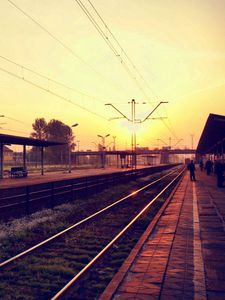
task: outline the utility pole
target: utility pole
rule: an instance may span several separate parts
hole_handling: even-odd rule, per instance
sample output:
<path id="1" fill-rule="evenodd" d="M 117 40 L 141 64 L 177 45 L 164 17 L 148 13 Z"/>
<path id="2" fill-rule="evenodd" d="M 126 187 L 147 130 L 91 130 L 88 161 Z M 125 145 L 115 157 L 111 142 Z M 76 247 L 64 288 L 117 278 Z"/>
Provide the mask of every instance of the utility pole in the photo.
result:
<path id="1" fill-rule="evenodd" d="M 71 165 L 71 144 L 68 144 L 68 161 L 69 159 L 68 164 L 68 172 L 71 173 L 71 168 L 72 170 Z M 79 125 L 80 124 L 76 123 L 72 125 L 71 128 L 75 127 Z"/>
<path id="2" fill-rule="evenodd" d="M 137 120 L 136 117 L 136 110 L 135 105 L 136 107 L 136 102 L 133 98 L 131 102 L 127 102 L 131 104 L 131 118 L 129 118 L 113 105 L 114 104 L 108 103 L 104 105 L 111 106 L 123 117 L 110 118 L 113 119 L 125 118 L 126 119 L 133 124 L 131 140 L 131 146 L 132 156 L 133 162 L 132 167 L 134 166 L 136 169 L 136 133 L 134 128 L 134 124 L 137 123 L 142 123 L 149 119 L 150 119 L 150 117 L 153 113 L 161 104 L 168 103 L 167 101 L 163 101 L 159 102 L 157 106 L 142 120 Z M 158 118 L 153 118 L 156 119 Z"/>
<path id="3" fill-rule="evenodd" d="M 79 144 L 80 146 L 80 141 L 78 139 L 77 141 L 77 149 L 78 153 L 80 149 Z"/>
<path id="4" fill-rule="evenodd" d="M 136 117 L 136 113 L 135 108 L 136 102 L 133 98 L 131 102 L 127 102 L 131 104 L 131 114 L 132 130 L 131 145 L 132 152 L 135 151 L 136 151 L 136 134 L 134 129 L 134 125 L 136 120 L 135 117 Z"/>
<path id="5" fill-rule="evenodd" d="M 110 137 L 110 134 L 108 134 L 104 136 L 100 135 L 96 135 L 102 139 L 102 167 L 104 170 L 105 166 L 106 158 L 106 152 L 105 154 L 106 150 L 105 143 L 105 137 L 106 139 L 109 135 Z"/>
<path id="6" fill-rule="evenodd" d="M 0 117 L 6 117 L 4 115 L 0 115 Z M 0 125 L 3 125 L 7 123 L 5 123 L 0 123 Z M 3 128 L 1 127 L 0 127 L 1 129 Z"/>
<path id="7" fill-rule="evenodd" d="M 169 137 L 169 147 L 171 150 L 171 141 L 172 141 L 171 137 Z"/>
<path id="8" fill-rule="evenodd" d="M 194 134 L 190 134 L 191 138 L 191 148 L 193 151 L 194 145 Z"/>
<path id="9" fill-rule="evenodd" d="M 115 139 L 116 141 L 116 136 L 112 136 L 113 140 L 113 151 L 116 151 L 116 146 Z"/>

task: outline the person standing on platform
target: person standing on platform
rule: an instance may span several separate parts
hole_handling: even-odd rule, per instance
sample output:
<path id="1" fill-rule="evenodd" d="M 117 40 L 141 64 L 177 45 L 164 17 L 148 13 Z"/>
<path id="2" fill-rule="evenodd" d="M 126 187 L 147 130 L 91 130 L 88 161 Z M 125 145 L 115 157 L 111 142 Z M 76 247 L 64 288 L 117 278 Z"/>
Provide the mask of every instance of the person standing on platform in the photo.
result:
<path id="1" fill-rule="evenodd" d="M 202 158 L 199 163 L 200 170 L 203 171 L 204 165 Z"/>
<path id="2" fill-rule="evenodd" d="M 223 188 L 224 175 L 223 177 L 224 166 L 220 160 L 218 160 L 215 165 L 215 172 L 217 176 L 217 187 L 221 188 L 222 186 Z"/>
<path id="3" fill-rule="evenodd" d="M 190 180 L 192 181 L 196 181 L 195 174 L 195 165 L 192 159 L 191 161 L 188 165 L 188 169 L 190 173 Z"/>
<path id="4" fill-rule="evenodd" d="M 207 175 L 209 176 L 212 170 L 212 168 L 213 164 L 211 160 L 207 160 L 205 164 L 205 167 Z"/>

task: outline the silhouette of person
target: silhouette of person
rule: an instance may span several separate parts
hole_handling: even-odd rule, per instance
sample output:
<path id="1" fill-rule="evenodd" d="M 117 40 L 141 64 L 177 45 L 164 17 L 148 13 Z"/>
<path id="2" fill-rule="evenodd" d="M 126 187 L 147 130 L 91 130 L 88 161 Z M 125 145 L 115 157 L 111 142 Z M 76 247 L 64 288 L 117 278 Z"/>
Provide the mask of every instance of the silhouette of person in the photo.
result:
<path id="1" fill-rule="evenodd" d="M 209 176 L 212 170 L 212 168 L 213 164 L 211 160 L 207 160 L 205 164 L 205 167 L 207 175 Z"/>
<path id="2" fill-rule="evenodd" d="M 199 163 L 200 170 L 203 171 L 204 164 L 202 158 Z"/>
<path id="3" fill-rule="evenodd" d="M 222 186 L 223 188 L 223 182 L 224 178 L 223 176 L 224 166 L 220 160 L 218 160 L 215 165 L 215 172 L 217 176 L 217 187 L 221 188 Z"/>
<path id="4" fill-rule="evenodd" d="M 192 181 L 196 181 L 195 174 L 195 165 L 192 159 L 191 161 L 188 165 L 188 169 L 190 173 L 190 180 Z"/>

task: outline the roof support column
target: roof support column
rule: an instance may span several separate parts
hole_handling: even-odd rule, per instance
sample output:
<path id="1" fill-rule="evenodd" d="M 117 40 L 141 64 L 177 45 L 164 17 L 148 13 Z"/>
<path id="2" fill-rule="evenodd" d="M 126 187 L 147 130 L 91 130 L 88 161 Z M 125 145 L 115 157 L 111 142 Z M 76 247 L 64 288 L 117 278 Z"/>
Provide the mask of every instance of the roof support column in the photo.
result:
<path id="1" fill-rule="evenodd" d="M 4 144 L 2 143 L 0 143 L 0 179 L 4 178 L 3 177 L 3 165 L 4 157 L 3 150 Z"/>
<path id="2" fill-rule="evenodd" d="M 221 144 L 221 157 L 219 158 L 223 159 L 224 154 L 223 141 L 222 139 Z"/>
<path id="3" fill-rule="evenodd" d="M 223 160 L 223 155 L 224 151 L 223 146 L 223 139 L 221 142 L 221 157 Z"/>
<path id="4" fill-rule="evenodd" d="M 71 145 L 68 144 L 68 172 L 71 173 Z"/>
<path id="5" fill-rule="evenodd" d="M 42 145 L 41 150 L 41 175 L 44 175 L 44 148 Z"/>
<path id="6" fill-rule="evenodd" d="M 26 161 L 26 145 L 23 145 L 23 168 L 26 169 L 27 168 Z"/>

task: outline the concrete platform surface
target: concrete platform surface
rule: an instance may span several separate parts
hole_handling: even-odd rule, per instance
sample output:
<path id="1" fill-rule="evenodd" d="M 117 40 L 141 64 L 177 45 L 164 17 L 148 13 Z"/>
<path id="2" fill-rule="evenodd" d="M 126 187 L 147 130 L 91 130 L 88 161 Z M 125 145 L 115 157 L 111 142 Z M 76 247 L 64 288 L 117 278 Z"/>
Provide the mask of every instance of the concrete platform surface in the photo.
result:
<path id="1" fill-rule="evenodd" d="M 194 182 L 190 181 L 188 172 L 186 173 L 177 190 L 163 213 L 156 224 L 150 231 L 147 237 L 142 239 L 146 241 L 140 246 L 140 241 L 132 252 L 100 298 L 100 300 L 113 299 L 119 299 L 123 300 L 128 299 L 161 299 L 165 300 L 176 299 L 205 299 L 216 300 L 225 299 L 225 233 L 224 229 L 225 221 L 225 188 L 217 188 L 215 175 L 207 176 L 205 173 L 198 171 L 196 175 L 198 181 Z"/>

